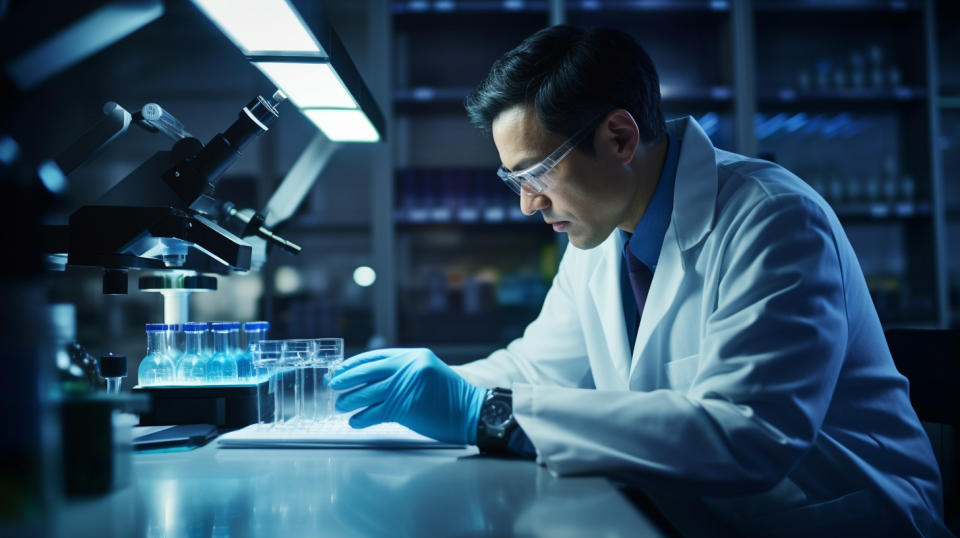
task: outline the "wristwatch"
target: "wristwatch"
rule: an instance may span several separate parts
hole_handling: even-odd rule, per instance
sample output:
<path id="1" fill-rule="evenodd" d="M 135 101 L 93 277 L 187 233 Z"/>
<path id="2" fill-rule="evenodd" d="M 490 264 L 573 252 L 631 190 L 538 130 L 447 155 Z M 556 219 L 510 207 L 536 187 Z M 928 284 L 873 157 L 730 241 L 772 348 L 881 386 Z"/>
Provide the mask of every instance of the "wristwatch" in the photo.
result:
<path id="1" fill-rule="evenodd" d="M 481 452 L 505 454 L 512 433 L 518 426 L 512 411 L 512 391 L 504 388 L 495 388 L 488 390 L 481 409 L 477 430 L 477 445 Z"/>

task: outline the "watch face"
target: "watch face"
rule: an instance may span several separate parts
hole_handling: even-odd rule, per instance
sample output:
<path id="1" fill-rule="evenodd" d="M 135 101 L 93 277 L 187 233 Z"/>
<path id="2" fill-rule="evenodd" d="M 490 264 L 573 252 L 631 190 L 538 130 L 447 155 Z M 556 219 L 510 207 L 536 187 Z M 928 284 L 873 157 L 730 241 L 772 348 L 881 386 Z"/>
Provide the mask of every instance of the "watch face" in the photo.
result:
<path id="1" fill-rule="evenodd" d="M 506 402 L 498 400 L 494 400 L 484 407 L 481 418 L 486 425 L 492 427 L 499 427 L 505 424 L 511 418 L 512 412 L 511 408 Z"/>

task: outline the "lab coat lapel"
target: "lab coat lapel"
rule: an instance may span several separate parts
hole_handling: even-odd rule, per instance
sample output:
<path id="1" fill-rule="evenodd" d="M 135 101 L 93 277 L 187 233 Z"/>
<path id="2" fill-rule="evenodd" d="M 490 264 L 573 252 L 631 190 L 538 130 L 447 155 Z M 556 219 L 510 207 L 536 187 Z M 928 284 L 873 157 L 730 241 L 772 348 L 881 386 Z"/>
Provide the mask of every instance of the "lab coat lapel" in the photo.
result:
<path id="1" fill-rule="evenodd" d="M 668 129 L 672 135 L 682 136 L 682 141 L 675 184 L 674 205 L 671 224 L 676 226 L 676 237 L 680 250 L 685 251 L 700 243 L 712 229 L 713 225 L 718 188 L 717 163 L 717 154 L 708 136 L 691 116 L 683 119 L 668 122 Z"/>
<path id="2" fill-rule="evenodd" d="M 631 361 L 630 379 L 639 374 L 644 382 L 640 383 L 644 389 L 657 388 L 660 365 L 666 359 L 655 357 L 649 357 L 643 361 L 639 360 L 648 346 L 655 328 L 659 325 L 664 316 L 674 303 L 684 276 L 680 251 L 677 245 L 675 225 L 671 223 L 666 232 L 664 241 L 639 325 L 634 351 Z M 643 372 L 636 372 L 639 364 L 643 365 Z"/>
<path id="3" fill-rule="evenodd" d="M 620 269 L 619 238 L 614 238 L 600 247 L 604 250 L 602 258 L 589 279 L 588 286 L 600 319 L 609 358 L 608 368 L 617 386 L 626 389 L 629 381 L 628 375 L 630 359 L 621 294 L 619 285 L 610 285 L 611 282 L 618 283 L 620 278 Z M 603 383 L 600 378 L 610 379 L 610 376 L 603 375 L 598 372 L 599 363 L 590 365 L 594 372 L 596 385 L 599 389 Z"/>
<path id="4" fill-rule="evenodd" d="M 666 352 L 666 348 L 654 346 L 648 350 L 652 335 L 674 303 L 684 278 L 685 265 L 683 252 L 700 243 L 712 229 L 718 188 L 716 153 L 707 135 L 693 118 L 687 118 L 668 122 L 668 130 L 672 136 L 681 137 L 682 141 L 675 183 L 674 206 L 670 224 L 665 234 L 663 244 L 640 323 L 630 369 L 630 380 L 637 378 L 639 389 L 650 389 L 659 387 L 658 380 L 661 364 L 676 358 L 659 356 Z M 658 356 L 649 356 L 640 362 L 640 357 L 646 353 Z"/>

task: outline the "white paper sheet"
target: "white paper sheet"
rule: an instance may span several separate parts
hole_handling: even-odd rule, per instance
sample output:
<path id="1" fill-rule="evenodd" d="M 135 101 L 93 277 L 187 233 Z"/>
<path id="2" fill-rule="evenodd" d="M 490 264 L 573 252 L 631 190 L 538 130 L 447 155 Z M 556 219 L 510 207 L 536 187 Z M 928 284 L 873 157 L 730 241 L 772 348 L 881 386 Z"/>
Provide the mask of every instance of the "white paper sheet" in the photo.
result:
<path id="1" fill-rule="evenodd" d="M 397 423 L 385 423 L 362 429 L 353 429 L 344 421 L 323 424 L 306 429 L 283 427 L 265 428 L 256 424 L 219 436 L 218 443 L 221 448 L 464 448 L 465 445 L 446 443 L 423 436 Z"/>

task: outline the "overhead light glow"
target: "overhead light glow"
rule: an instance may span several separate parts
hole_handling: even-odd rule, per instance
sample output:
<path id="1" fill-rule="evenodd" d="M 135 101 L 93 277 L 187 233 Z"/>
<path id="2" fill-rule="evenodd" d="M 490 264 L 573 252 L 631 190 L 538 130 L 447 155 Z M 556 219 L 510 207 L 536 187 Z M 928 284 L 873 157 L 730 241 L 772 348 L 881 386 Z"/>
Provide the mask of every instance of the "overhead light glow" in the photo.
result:
<path id="1" fill-rule="evenodd" d="M 354 269 L 353 276 L 354 282 L 361 287 L 369 287 L 376 281 L 376 273 L 370 266 L 361 266 Z"/>
<path id="2" fill-rule="evenodd" d="M 257 62 L 252 62 L 300 108 L 341 108 L 352 109 L 357 107 L 355 100 L 329 64 L 325 63 L 299 62 Z"/>
<path id="3" fill-rule="evenodd" d="M 270 53 L 312 53 L 326 56 L 298 14 L 286 0 L 192 0 L 246 55 Z"/>
<path id="4" fill-rule="evenodd" d="M 357 109 L 352 110 L 336 109 L 304 109 L 303 113 L 332 141 L 339 142 L 379 142 L 379 135 L 373 125 L 362 111 Z"/>

